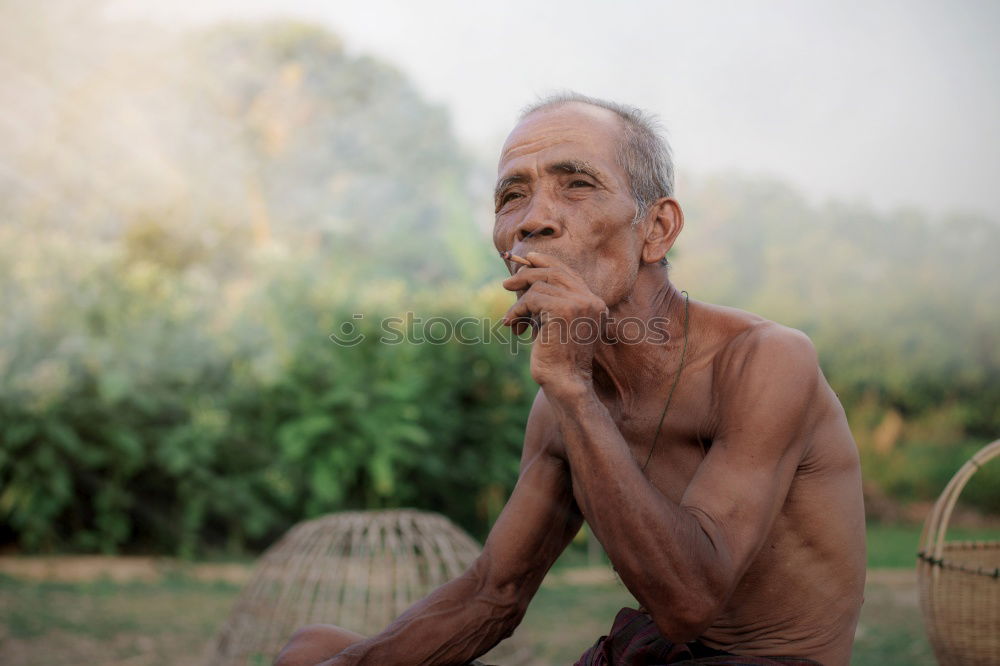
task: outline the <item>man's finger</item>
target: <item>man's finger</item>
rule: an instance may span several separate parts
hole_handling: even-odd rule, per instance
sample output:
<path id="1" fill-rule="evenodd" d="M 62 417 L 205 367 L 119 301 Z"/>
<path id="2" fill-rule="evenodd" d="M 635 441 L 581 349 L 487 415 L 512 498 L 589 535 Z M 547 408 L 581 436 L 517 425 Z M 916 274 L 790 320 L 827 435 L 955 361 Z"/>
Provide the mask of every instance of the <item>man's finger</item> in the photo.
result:
<path id="1" fill-rule="evenodd" d="M 537 331 L 541 325 L 540 321 L 541 317 L 541 313 L 534 313 L 529 317 L 522 316 L 510 322 L 513 331 L 519 336 L 527 330 L 529 326 Z M 565 290 L 545 282 L 537 282 L 531 286 L 531 293 L 535 295 L 543 294 L 559 298 L 565 297 Z M 530 303 L 525 307 L 531 308 Z"/>
<path id="2" fill-rule="evenodd" d="M 539 252 L 532 251 L 523 256 L 532 263 L 535 267 L 544 268 L 555 268 L 562 269 L 575 276 L 577 274 L 567 264 L 553 255 Z"/>
<path id="3" fill-rule="evenodd" d="M 528 291 L 516 302 L 511 307 L 504 316 L 503 323 L 509 325 L 516 320 L 521 319 L 531 319 L 533 316 L 540 315 L 547 310 L 551 310 L 563 300 L 558 296 L 547 293 Z"/>

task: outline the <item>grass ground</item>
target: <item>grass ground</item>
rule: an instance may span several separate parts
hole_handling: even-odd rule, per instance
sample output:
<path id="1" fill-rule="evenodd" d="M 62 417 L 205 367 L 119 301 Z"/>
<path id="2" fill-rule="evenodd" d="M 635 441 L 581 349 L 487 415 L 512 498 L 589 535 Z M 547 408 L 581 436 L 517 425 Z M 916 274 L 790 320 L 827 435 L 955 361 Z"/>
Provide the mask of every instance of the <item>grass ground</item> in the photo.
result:
<path id="1" fill-rule="evenodd" d="M 915 555 L 918 549 L 921 528 L 905 525 L 871 525 L 868 529 L 868 568 L 909 567 L 916 565 Z M 946 540 L 951 541 L 971 539 L 982 540 L 1000 540 L 1000 529 L 990 528 L 980 529 L 952 528 L 948 530 Z"/>
<path id="2" fill-rule="evenodd" d="M 234 583 L 201 581 L 184 574 L 171 574 L 154 581 L 114 582 L 108 579 L 70 583 L 18 579 L 0 574 L 0 664 L 12 666 L 101 664 L 105 666 L 184 666 L 204 663 L 204 648 L 229 611 L 240 589 Z M 913 560 L 919 529 L 875 528 L 869 537 L 870 560 L 900 565 L 905 569 L 871 569 L 855 650 L 853 664 L 878 666 L 934 664 L 924 633 L 917 601 Z M 606 632 L 618 608 L 634 604 L 627 591 L 604 570 L 580 567 L 581 553 L 575 553 L 559 564 L 534 600 L 519 631 L 522 639 L 534 644 L 542 664 L 571 664 L 595 638 Z"/>

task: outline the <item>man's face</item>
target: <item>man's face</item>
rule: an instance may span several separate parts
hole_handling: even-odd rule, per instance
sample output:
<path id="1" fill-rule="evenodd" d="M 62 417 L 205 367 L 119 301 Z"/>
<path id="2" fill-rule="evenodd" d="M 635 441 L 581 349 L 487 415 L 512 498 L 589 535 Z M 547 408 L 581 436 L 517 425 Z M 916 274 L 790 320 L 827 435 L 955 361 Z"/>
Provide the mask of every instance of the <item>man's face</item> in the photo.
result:
<path id="1" fill-rule="evenodd" d="M 494 243 L 498 251 L 510 250 L 521 256 L 532 250 L 556 256 L 579 273 L 591 290 L 611 306 L 626 296 L 634 283 L 638 269 L 642 243 L 631 223 L 636 210 L 627 175 L 616 159 L 622 131 L 621 120 L 609 110 L 578 103 L 571 103 L 534 113 L 520 122 L 510 134 L 503 148 L 498 168 Z"/>

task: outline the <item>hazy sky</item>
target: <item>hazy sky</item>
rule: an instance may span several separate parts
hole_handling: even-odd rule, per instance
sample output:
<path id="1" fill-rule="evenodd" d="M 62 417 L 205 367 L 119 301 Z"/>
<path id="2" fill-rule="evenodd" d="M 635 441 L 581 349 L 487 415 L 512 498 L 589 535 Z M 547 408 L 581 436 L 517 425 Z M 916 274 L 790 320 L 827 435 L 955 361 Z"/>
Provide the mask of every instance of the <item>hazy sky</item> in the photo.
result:
<path id="1" fill-rule="evenodd" d="M 317 20 L 339 33 L 352 51 L 376 54 L 406 72 L 430 100 L 449 107 L 459 136 L 479 155 L 493 159 L 519 108 L 542 93 L 565 88 L 636 104 L 657 113 L 666 124 L 680 170 L 698 173 L 729 169 L 780 176 L 818 200 L 830 197 L 870 202 L 881 208 L 913 204 L 935 212 L 957 209 L 980 211 L 1000 219 L 1000 86 L 1000 3 L 987 1 L 935 2 L 614 2 L 472 1 L 190 0 L 121 0 L 115 10 L 164 22 L 288 16 Z"/>

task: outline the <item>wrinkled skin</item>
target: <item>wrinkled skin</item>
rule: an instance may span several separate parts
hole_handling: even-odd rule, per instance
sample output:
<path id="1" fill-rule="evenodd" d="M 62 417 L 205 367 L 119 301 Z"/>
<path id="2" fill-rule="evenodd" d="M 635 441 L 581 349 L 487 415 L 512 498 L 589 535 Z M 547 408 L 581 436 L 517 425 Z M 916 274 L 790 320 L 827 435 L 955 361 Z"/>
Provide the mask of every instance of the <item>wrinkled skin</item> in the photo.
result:
<path id="1" fill-rule="evenodd" d="M 514 129 L 503 148 L 498 176 L 495 246 L 527 258 L 532 266 L 507 263 L 513 275 L 503 283 L 517 297 L 506 322 L 518 330 L 536 326 L 530 369 L 540 389 L 528 420 L 519 481 L 474 566 L 409 610 L 379 635 L 366 639 L 325 624 L 300 630 L 278 658 L 282 666 L 305 664 L 461 664 L 484 652 L 514 629 L 550 566 L 586 520 L 606 550 L 622 580 L 664 635 L 676 641 L 696 640 L 737 654 L 806 657 L 831 665 L 847 664 L 862 600 L 865 556 L 864 525 L 858 456 L 842 408 L 820 372 L 813 346 L 805 335 L 742 311 L 690 300 L 685 364 L 662 427 L 659 422 L 684 346 L 685 302 L 659 262 L 683 229 L 683 215 L 675 199 L 660 199 L 637 224 L 627 176 L 615 158 L 622 125 L 615 115 L 596 107 L 572 103 L 532 113 Z M 627 318 L 647 323 L 664 322 L 669 337 L 623 342 L 616 324 Z M 604 331 L 605 336 L 566 336 L 571 322 L 582 322 Z"/>

